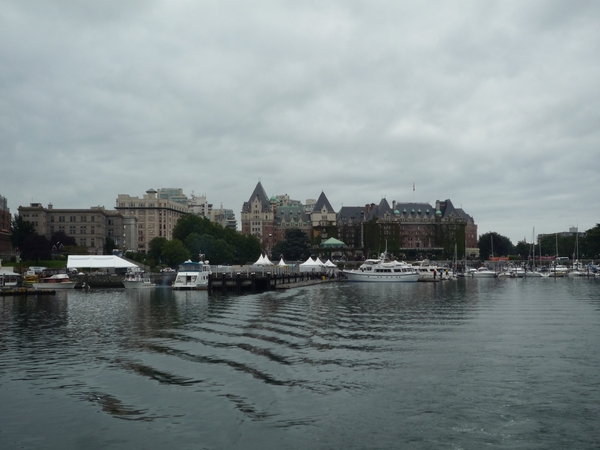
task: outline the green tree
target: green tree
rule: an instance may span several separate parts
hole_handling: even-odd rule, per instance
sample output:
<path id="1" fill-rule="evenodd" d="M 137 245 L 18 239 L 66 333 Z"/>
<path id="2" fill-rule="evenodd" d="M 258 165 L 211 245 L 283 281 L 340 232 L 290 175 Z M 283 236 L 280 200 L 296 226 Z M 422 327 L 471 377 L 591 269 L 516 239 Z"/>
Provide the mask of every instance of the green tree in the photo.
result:
<path id="1" fill-rule="evenodd" d="M 233 263 L 240 264 L 252 263 L 257 260 L 261 253 L 262 249 L 260 242 L 256 236 L 248 235 L 243 235 L 237 232 L 229 241 L 231 245 L 233 253 Z"/>
<path id="2" fill-rule="evenodd" d="M 51 251 L 52 245 L 46 237 L 34 233 L 26 238 L 21 249 L 21 255 L 23 260 L 35 260 L 36 264 L 41 260 L 50 260 L 52 257 Z"/>
<path id="3" fill-rule="evenodd" d="M 154 237 L 149 243 L 148 257 L 153 260 L 157 264 L 162 263 L 162 256 L 163 250 L 165 246 L 169 241 L 164 237 Z"/>
<path id="4" fill-rule="evenodd" d="M 76 246 L 77 244 L 76 239 L 71 236 L 66 235 L 63 231 L 57 231 L 52 234 L 50 240 L 52 246 L 58 248 L 62 246 L 64 247 L 69 246 Z"/>
<path id="5" fill-rule="evenodd" d="M 108 255 L 112 254 L 113 251 L 116 247 L 114 239 L 109 236 L 105 238 L 104 252 L 107 256 Z"/>
<path id="6" fill-rule="evenodd" d="M 516 255 L 520 255 L 521 259 L 526 259 L 530 256 L 531 250 L 531 244 L 529 244 L 524 241 L 521 241 L 517 243 L 517 244 L 514 248 L 514 254 Z"/>
<path id="7" fill-rule="evenodd" d="M 294 228 L 286 230 L 284 239 L 275 245 L 272 251 L 272 255 L 273 259 L 279 259 L 281 254 L 286 260 L 295 261 L 304 261 L 312 254 L 311 246 L 309 237 L 301 230 L 297 228 Z"/>
<path id="8" fill-rule="evenodd" d="M 587 258 L 591 258 L 598 259 L 600 256 L 600 224 L 598 224 L 594 227 L 586 231 L 586 236 L 584 239 L 580 239 L 580 254 L 585 254 Z"/>
<path id="9" fill-rule="evenodd" d="M 201 236 L 205 234 L 213 235 L 213 236 L 221 238 L 223 237 L 223 227 L 217 224 L 212 223 L 210 220 L 193 214 L 185 214 L 179 218 L 173 230 L 173 239 L 177 239 L 183 242 L 190 234 L 195 233 Z"/>
<path id="10" fill-rule="evenodd" d="M 169 266 L 173 267 L 189 259 L 190 259 L 190 254 L 181 241 L 177 239 L 173 239 L 165 244 L 162 250 L 162 258 L 163 262 Z"/>
<path id="11" fill-rule="evenodd" d="M 486 260 L 491 256 L 508 256 L 514 253 L 514 246 L 508 237 L 503 236 L 495 232 L 491 232 L 483 234 L 479 237 L 478 244 L 481 259 Z M 492 252 L 492 247 L 493 249 L 493 255 Z"/>
<path id="12" fill-rule="evenodd" d="M 10 238 L 13 248 L 21 250 L 26 239 L 30 236 L 35 235 L 35 227 L 33 223 L 26 220 L 19 214 L 15 214 L 11 222 L 11 236 Z"/>

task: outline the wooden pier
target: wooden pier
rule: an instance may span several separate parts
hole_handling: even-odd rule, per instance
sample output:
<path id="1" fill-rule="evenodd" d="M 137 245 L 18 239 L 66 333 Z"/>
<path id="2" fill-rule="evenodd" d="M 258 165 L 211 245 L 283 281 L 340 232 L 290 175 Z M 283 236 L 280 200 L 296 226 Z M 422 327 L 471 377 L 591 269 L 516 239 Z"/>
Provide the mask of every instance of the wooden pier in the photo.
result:
<path id="1" fill-rule="evenodd" d="M 333 279 L 325 277 L 320 273 L 296 273 L 288 274 L 266 273 L 216 273 L 209 276 L 208 290 L 209 294 L 215 292 L 256 293 L 281 289 L 286 289 L 321 284 L 341 280 L 338 278 Z"/>
<path id="2" fill-rule="evenodd" d="M 0 296 L 29 296 L 33 295 L 37 296 L 46 295 L 55 295 L 56 291 L 51 289 L 37 289 L 22 287 L 16 287 L 14 288 L 4 288 L 0 289 Z"/>

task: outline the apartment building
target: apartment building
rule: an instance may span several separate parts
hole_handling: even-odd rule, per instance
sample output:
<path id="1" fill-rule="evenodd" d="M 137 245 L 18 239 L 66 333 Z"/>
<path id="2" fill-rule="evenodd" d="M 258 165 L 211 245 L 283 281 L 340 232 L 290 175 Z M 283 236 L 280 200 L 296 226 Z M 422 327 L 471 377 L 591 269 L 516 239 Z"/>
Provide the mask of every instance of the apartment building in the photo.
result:
<path id="1" fill-rule="evenodd" d="M 54 208 L 51 203 L 46 207 L 39 203 L 31 203 L 28 207 L 18 206 L 19 215 L 25 220 L 31 222 L 34 226 L 36 233 L 50 239 L 55 232 L 62 232 L 69 236 L 74 238 L 79 246 L 86 247 L 90 254 L 102 254 L 107 237 L 111 237 L 116 247 L 120 249 L 127 248 L 131 243 L 127 241 L 127 236 L 135 233 L 136 222 L 124 219 L 123 215 L 116 211 L 107 210 L 102 206 L 98 206 L 87 209 L 64 209 Z"/>
<path id="2" fill-rule="evenodd" d="M 9 254 L 11 251 L 11 242 L 10 238 L 11 234 L 11 216 L 10 211 L 8 207 L 8 203 L 6 198 L 0 195 L 0 254 Z"/>

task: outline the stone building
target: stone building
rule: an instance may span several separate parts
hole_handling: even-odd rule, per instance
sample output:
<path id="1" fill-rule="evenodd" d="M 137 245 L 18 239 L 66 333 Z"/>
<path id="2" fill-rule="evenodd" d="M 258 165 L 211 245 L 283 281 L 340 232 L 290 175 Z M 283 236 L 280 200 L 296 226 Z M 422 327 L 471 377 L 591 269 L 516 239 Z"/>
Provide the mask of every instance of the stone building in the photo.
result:
<path id="1" fill-rule="evenodd" d="M 141 197 L 135 197 L 125 194 L 119 194 L 116 201 L 116 210 L 120 212 L 124 218 L 137 218 L 137 240 L 129 249 L 139 252 L 147 253 L 149 249 L 149 242 L 156 237 L 162 237 L 172 240 L 172 232 L 179 218 L 188 212 L 187 199 L 180 189 L 150 189 Z"/>
<path id="2" fill-rule="evenodd" d="M 11 216 L 6 197 L 0 196 L 0 255 L 7 255 L 11 253 L 11 242 L 10 238 L 11 234 Z"/>
<path id="3" fill-rule="evenodd" d="M 221 207 L 217 209 L 211 209 L 210 220 L 215 223 L 220 225 L 225 228 L 230 228 L 237 231 L 237 223 L 233 209 L 224 209 L 221 204 Z"/>
<path id="4" fill-rule="evenodd" d="M 62 232 L 76 240 L 77 245 L 87 248 L 89 254 L 102 254 L 107 237 L 111 237 L 116 247 L 120 249 L 128 246 L 127 235 L 131 236 L 136 230 L 136 221 L 127 220 L 117 211 L 106 210 L 103 206 L 98 206 L 87 209 L 55 209 L 51 203 L 46 209 L 39 203 L 31 203 L 29 207 L 19 206 L 19 215 L 25 220 L 31 222 L 34 226 L 36 233 L 44 236 L 49 239 L 56 232 Z"/>
<path id="5" fill-rule="evenodd" d="M 241 215 L 242 234 L 252 235 L 257 237 L 263 245 L 263 249 L 266 251 L 272 248 L 274 244 L 275 222 L 275 216 L 274 207 L 260 182 L 258 182 L 248 201 L 243 203 Z"/>
<path id="6" fill-rule="evenodd" d="M 436 201 L 435 207 L 427 203 L 398 203 L 394 200 L 390 206 L 386 199 L 382 199 L 379 204 L 369 204 L 362 207 L 342 207 L 337 216 L 338 238 L 346 243 L 348 247 L 365 252 L 369 256 L 377 255 L 387 247 L 390 253 L 413 257 L 452 256 L 456 245 L 458 255 L 464 255 L 466 247 L 468 255 L 474 254 L 477 249 L 477 226 L 472 218 L 461 209 L 456 209 L 450 200 Z"/>

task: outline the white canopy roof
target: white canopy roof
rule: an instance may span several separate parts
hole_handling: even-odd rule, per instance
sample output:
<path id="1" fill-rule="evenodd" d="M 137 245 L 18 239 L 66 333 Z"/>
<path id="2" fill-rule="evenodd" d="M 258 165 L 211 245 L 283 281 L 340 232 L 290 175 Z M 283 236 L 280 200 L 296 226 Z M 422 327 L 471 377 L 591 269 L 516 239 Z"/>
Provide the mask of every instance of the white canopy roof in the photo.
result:
<path id="1" fill-rule="evenodd" d="M 317 257 L 315 261 L 316 264 L 320 266 L 324 266 L 325 264 L 321 261 L 319 257 Z"/>
<path id="2" fill-rule="evenodd" d="M 300 266 L 318 266 L 318 265 L 310 256 L 304 263 L 300 264 Z"/>
<path id="3" fill-rule="evenodd" d="M 124 259 L 114 255 L 68 255 L 67 268 L 137 268 L 138 266 Z"/>
<path id="4" fill-rule="evenodd" d="M 283 267 L 287 266 L 287 265 L 284 261 L 283 256 L 280 260 L 280 263 L 279 261 L 278 266 Z"/>
<path id="5" fill-rule="evenodd" d="M 273 265 L 273 264 L 265 254 L 263 257 L 262 253 L 258 260 L 254 263 L 254 265 L 265 266 L 269 265 Z"/>
<path id="6" fill-rule="evenodd" d="M 333 264 L 329 258 L 325 264 L 325 267 L 335 268 L 337 267 L 334 263 Z"/>

